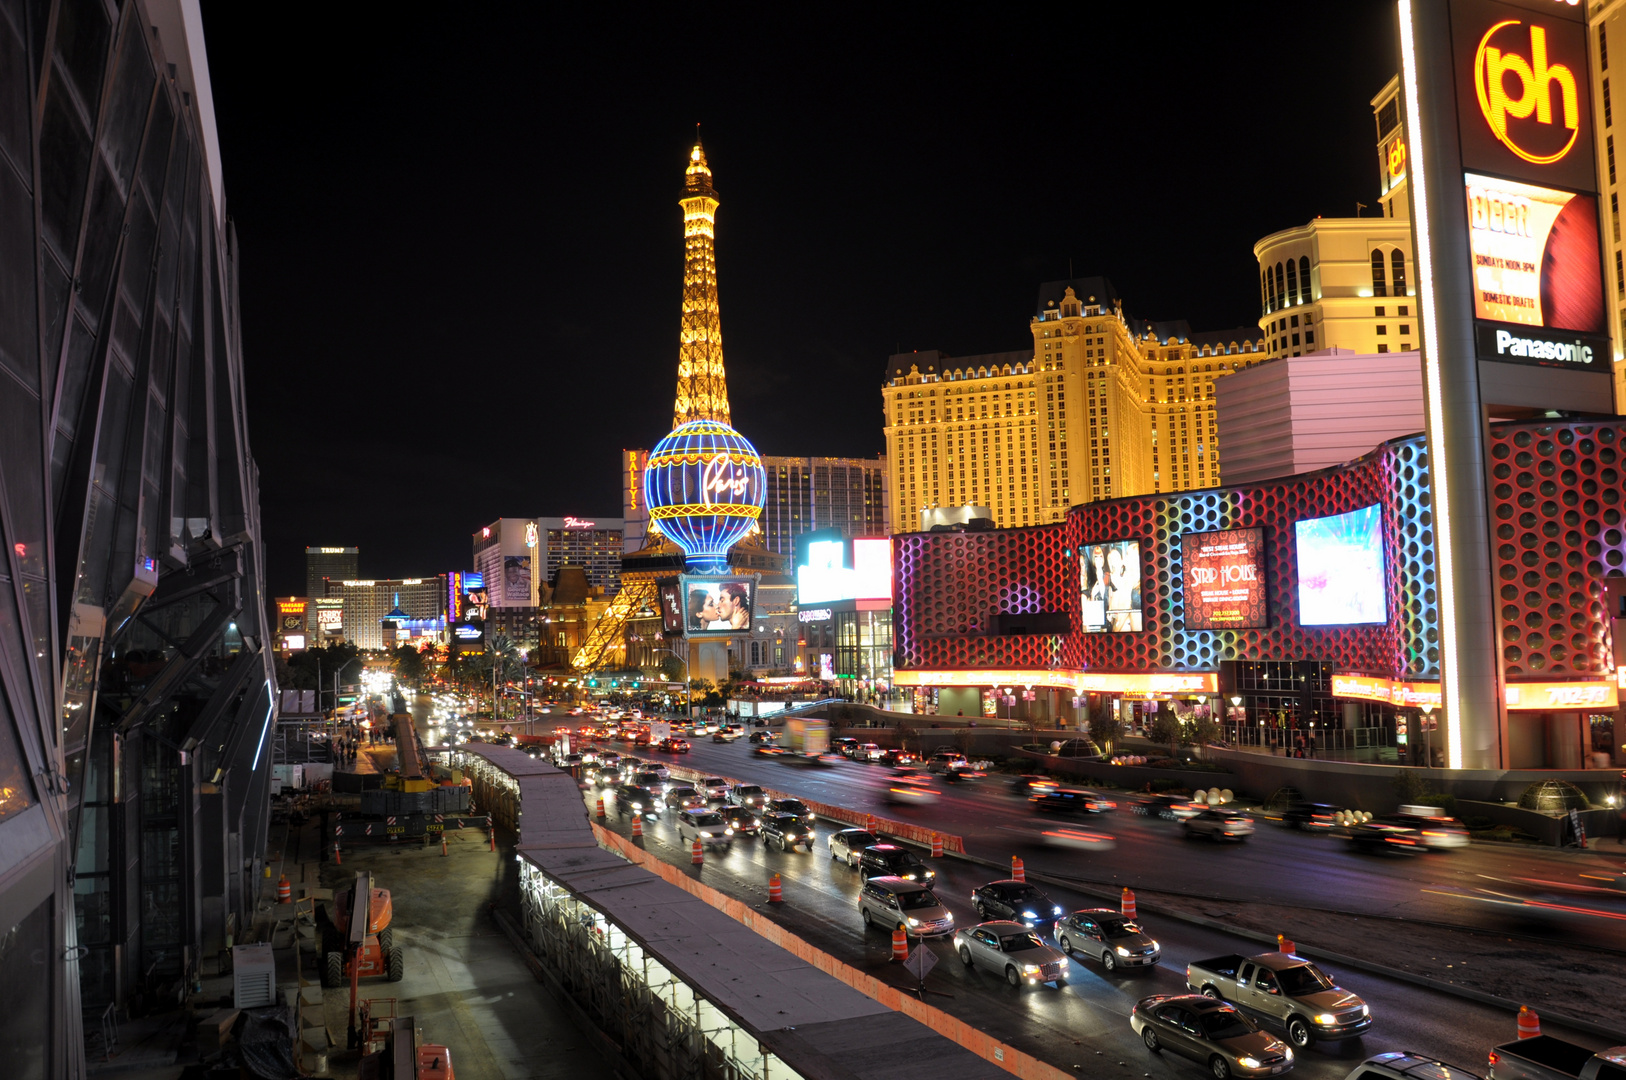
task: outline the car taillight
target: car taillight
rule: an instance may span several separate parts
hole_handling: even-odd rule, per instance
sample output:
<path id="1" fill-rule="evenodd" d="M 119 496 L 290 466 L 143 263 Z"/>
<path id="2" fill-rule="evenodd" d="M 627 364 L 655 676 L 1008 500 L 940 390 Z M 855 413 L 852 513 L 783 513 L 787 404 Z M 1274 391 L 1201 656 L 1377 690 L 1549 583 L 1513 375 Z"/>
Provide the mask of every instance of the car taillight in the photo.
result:
<path id="1" fill-rule="evenodd" d="M 1498 1053 L 1494 1050 L 1489 1052 L 1488 1059 L 1488 1066 L 1493 1067 L 1499 1063 L 1500 1057 Z"/>

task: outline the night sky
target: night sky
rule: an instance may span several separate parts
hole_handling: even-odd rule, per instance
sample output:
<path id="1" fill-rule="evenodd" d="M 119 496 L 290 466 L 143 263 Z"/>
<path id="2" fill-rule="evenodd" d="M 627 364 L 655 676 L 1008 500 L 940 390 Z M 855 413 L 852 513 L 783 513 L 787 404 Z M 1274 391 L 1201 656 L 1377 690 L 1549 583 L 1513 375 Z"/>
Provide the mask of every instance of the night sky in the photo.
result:
<path id="1" fill-rule="evenodd" d="M 1377 178 L 1370 100 L 1397 68 L 1392 2 L 1213 4 L 1188 12 L 1142 3 L 983 9 L 972 19 L 939 5 L 893 16 L 885 4 L 721 16 L 727 9 L 675 7 L 665 15 L 617 5 L 605 21 L 561 22 L 560 5 L 326 6 L 311 20 L 290 20 L 259 6 L 211 0 L 204 13 L 229 212 L 241 243 L 241 297 L 251 444 L 259 466 L 271 593 L 302 593 L 304 545 L 359 545 L 364 576 L 416 576 L 469 567 L 471 531 L 499 516 L 620 514 L 617 451 L 656 442 L 671 426 L 682 266 L 679 188 L 698 120 L 719 194 L 718 253 L 724 344 L 735 425 L 766 454 L 874 455 L 884 449 L 878 385 L 889 353 L 934 347 L 959 355 L 1026 347 L 1038 283 L 1075 273 L 1108 275 L 1133 316 L 1188 319 L 1195 330 L 1251 325 L 1257 317 L 1256 239 L 1315 217 L 1376 212 Z"/>

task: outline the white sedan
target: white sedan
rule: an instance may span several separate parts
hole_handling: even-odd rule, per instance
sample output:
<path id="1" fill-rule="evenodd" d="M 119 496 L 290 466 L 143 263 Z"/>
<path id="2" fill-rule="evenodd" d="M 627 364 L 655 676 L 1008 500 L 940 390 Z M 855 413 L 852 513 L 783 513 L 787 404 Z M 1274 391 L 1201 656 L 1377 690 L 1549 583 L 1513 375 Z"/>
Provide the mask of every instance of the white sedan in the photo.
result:
<path id="1" fill-rule="evenodd" d="M 830 833 L 827 844 L 832 860 L 841 859 L 850 867 L 857 868 L 862 851 L 866 848 L 882 842 L 875 834 L 861 828 L 849 828 Z"/>
<path id="2" fill-rule="evenodd" d="M 958 930 L 954 937 L 956 952 L 967 967 L 978 967 L 1003 976 L 1011 987 L 1016 988 L 1041 982 L 1051 982 L 1058 988 L 1065 986 L 1068 960 L 1060 950 L 1045 944 L 1030 928 L 1020 923 L 1003 920 L 986 922 Z"/>

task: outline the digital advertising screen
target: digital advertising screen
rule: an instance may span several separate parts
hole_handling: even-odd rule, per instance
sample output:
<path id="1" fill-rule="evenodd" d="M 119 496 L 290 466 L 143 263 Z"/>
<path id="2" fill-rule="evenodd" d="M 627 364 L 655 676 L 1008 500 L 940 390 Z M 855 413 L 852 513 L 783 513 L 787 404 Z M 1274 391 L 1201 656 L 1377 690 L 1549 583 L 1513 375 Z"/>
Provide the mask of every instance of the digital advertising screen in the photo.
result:
<path id="1" fill-rule="evenodd" d="M 1373 505 L 1338 515 L 1295 522 L 1300 624 L 1306 626 L 1330 626 L 1386 623 L 1387 615 L 1381 506 Z"/>
<path id="2" fill-rule="evenodd" d="M 1138 632 L 1143 629 L 1140 542 L 1131 540 L 1084 545 L 1080 551 L 1082 624 L 1084 632 Z"/>
<path id="3" fill-rule="evenodd" d="M 1192 630 L 1261 628 L 1268 625 L 1264 556 L 1264 533 L 1262 528 L 1246 528 L 1185 535 L 1181 538 L 1184 593 L 1184 626 Z"/>
<path id="4" fill-rule="evenodd" d="M 691 637 L 742 635 L 750 633 L 754 598 L 755 579 L 743 577 L 699 577 L 685 575 L 679 579 L 683 605 L 684 633 Z"/>
<path id="5" fill-rule="evenodd" d="M 1595 197 L 1468 173 L 1465 179 L 1476 318 L 1483 320 L 1600 335 L 1606 328 L 1598 233 L 1597 202 Z M 1524 356 L 1521 351 L 1504 350 L 1498 358 L 1533 361 L 1557 358 Z"/>
<path id="6" fill-rule="evenodd" d="M 685 628 L 685 615 L 681 589 L 677 579 L 662 580 L 658 586 L 663 632 L 667 635 L 683 635 Z"/>
<path id="7" fill-rule="evenodd" d="M 531 599 L 531 582 L 532 576 L 531 559 L 529 555 L 504 555 L 503 560 L 504 579 L 503 584 L 503 597 L 506 604 L 524 606 L 529 604 Z"/>
<path id="8" fill-rule="evenodd" d="M 798 543 L 799 560 L 796 568 L 798 603 L 803 605 L 866 599 L 890 600 L 892 596 L 892 550 L 890 538 L 838 538 L 817 538 Z"/>

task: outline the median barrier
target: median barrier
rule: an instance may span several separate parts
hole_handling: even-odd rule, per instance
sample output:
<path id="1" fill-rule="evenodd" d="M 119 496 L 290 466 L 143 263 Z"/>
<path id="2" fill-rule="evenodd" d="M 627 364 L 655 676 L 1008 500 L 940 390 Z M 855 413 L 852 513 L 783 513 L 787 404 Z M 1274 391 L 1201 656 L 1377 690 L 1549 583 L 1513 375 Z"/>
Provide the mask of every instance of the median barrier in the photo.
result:
<path id="1" fill-rule="evenodd" d="M 904 822 L 876 817 L 870 814 L 812 800 L 761 785 L 769 796 L 775 798 L 796 798 L 803 802 L 815 815 L 859 827 L 869 827 L 873 819 L 875 830 L 928 847 L 932 847 L 934 834 L 940 837 L 945 850 L 965 854 L 963 838 Z M 667 768 L 672 776 L 692 783 L 714 773 L 696 770 L 689 767 L 672 765 Z M 734 778 L 723 776 L 730 784 L 745 783 Z"/>
<path id="2" fill-rule="evenodd" d="M 594 822 L 591 827 L 601 845 L 710 905 L 764 938 L 885 1006 L 908 1016 L 1022 1080 L 1062 1080 L 1073 1075 L 997 1040 L 966 1023 L 915 998 L 910 992 L 864 973 L 792 934 L 761 912 L 691 877 L 689 873 L 632 844 L 627 838 Z"/>

